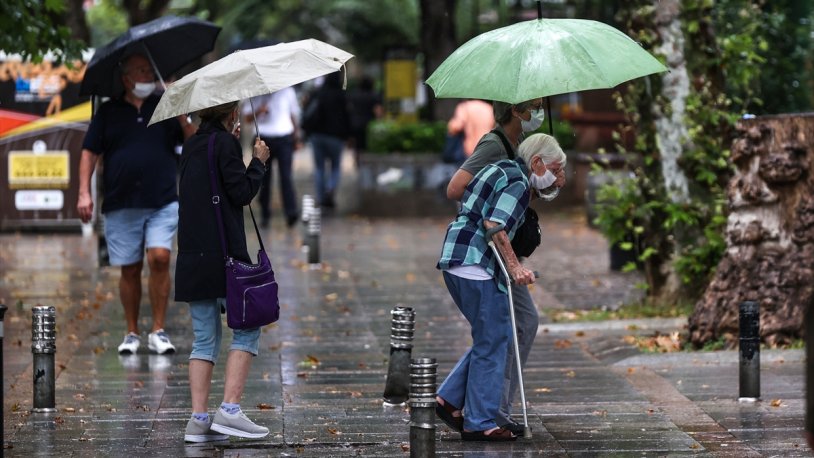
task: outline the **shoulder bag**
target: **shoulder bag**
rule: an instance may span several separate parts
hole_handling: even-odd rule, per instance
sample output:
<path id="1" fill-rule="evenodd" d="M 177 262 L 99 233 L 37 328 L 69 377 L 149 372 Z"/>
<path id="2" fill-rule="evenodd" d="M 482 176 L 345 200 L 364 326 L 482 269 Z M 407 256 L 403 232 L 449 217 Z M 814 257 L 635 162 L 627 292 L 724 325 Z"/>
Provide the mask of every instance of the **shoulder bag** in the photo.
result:
<path id="1" fill-rule="evenodd" d="M 278 285 L 271 265 L 264 248 L 260 233 L 250 206 L 249 208 L 260 246 L 258 254 L 258 264 L 249 264 L 236 260 L 229 256 L 220 204 L 222 200 L 218 193 L 217 177 L 214 153 L 214 145 L 215 133 L 212 133 L 208 143 L 208 157 L 212 199 L 217 221 L 222 249 L 225 261 L 227 325 L 233 329 L 243 329 L 260 327 L 277 321 L 279 317 Z"/>

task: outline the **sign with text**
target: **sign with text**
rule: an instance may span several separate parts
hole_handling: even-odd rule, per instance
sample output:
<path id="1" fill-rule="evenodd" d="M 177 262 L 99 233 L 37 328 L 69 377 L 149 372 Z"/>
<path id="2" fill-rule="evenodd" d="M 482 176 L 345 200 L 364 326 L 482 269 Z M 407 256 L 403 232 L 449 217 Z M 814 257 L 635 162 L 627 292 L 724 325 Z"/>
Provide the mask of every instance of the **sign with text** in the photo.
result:
<path id="1" fill-rule="evenodd" d="M 69 153 L 66 149 L 59 151 L 49 151 L 42 153 L 35 153 L 31 151 L 10 151 L 8 157 L 8 183 L 10 189 L 67 189 L 70 179 L 70 170 Z"/>

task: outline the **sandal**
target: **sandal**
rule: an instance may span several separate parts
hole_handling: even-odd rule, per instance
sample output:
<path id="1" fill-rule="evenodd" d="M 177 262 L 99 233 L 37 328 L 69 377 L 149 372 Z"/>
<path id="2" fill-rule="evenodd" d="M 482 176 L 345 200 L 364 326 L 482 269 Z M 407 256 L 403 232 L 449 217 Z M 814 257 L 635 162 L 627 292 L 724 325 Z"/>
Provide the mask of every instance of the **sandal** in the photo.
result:
<path id="1" fill-rule="evenodd" d="M 472 432 L 468 431 L 462 431 L 461 434 L 462 440 L 467 441 L 492 441 L 496 442 L 507 441 L 515 441 L 518 437 L 507 429 L 501 428 L 497 428 L 487 435 L 484 431 L 476 431 Z"/>
<path id="2" fill-rule="evenodd" d="M 435 410 L 436 414 L 448 427 L 457 432 L 463 432 L 463 425 L 464 421 L 462 416 L 453 416 L 453 412 L 460 410 L 445 401 L 443 405 L 437 402 Z"/>

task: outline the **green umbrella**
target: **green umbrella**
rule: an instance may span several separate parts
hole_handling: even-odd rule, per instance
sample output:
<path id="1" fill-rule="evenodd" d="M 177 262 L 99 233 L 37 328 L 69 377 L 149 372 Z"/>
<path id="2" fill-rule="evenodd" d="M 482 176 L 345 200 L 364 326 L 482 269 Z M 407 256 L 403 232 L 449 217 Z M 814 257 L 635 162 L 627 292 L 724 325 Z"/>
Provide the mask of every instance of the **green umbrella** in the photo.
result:
<path id="1" fill-rule="evenodd" d="M 453 52 L 435 71 L 426 82 L 439 98 L 476 98 L 516 103 L 547 96 L 592 89 L 611 88 L 626 81 L 654 73 L 664 72 L 668 69 L 637 43 L 620 31 L 601 22 L 577 19 L 536 19 L 515 24 L 484 33 L 472 39 Z"/>

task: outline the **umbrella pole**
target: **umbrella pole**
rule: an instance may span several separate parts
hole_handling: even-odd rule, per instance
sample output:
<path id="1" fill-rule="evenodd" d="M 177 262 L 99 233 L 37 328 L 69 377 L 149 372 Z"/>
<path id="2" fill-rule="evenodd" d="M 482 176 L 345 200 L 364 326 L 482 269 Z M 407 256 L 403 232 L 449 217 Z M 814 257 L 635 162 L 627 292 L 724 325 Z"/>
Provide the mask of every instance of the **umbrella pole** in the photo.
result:
<path id="1" fill-rule="evenodd" d="M 165 90 L 167 89 L 166 85 L 159 71 L 147 46 L 143 46 L 147 57 L 149 60 L 154 70 L 155 75 L 157 76 L 160 83 L 164 91 Z"/>
<path id="2" fill-rule="evenodd" d="M 551 136 L 555 136 L 553 134 L 553 123 L 550 100 L 550 96 L 546 97 L 548 115 L 549 131 Z"/>
<path id="3" fill-rule="evenodd" d="M 248 98 L 252 111 L 253 119 L 253 123 L 255 127 L 256 131 L 257 138 L 260 138 L 258 124 L 257 124 L 255 111 L 253 105 L 252 98 L 250 97 Z"/>

